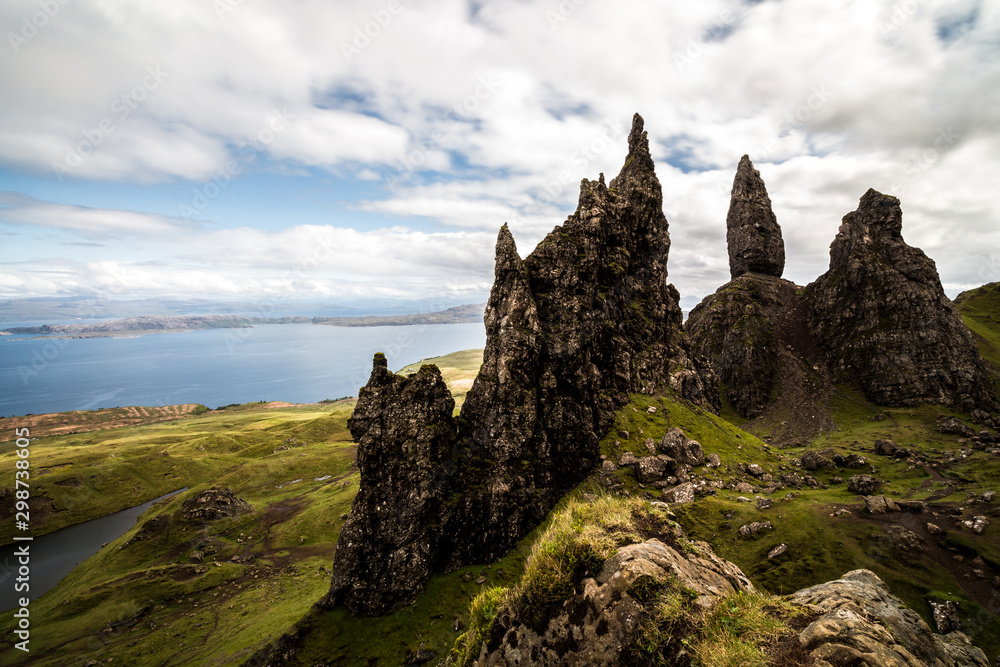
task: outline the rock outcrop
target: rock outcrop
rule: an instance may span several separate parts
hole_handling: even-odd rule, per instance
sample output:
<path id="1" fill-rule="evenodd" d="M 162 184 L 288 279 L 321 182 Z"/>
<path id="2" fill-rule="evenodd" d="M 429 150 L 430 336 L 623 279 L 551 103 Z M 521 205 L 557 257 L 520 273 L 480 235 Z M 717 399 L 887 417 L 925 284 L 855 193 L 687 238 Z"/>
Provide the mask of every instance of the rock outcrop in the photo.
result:
<path id="1" fill-rule="evenodd" d="M 785 254 L 781 230 L 777 223 L 764 183 L 748 156 L 744 155 L 739 162 L 731 193 L 731 200 L 727 218 L 727 239 L 731 277 L 735 279 L 747 273 L 755 273 L 780 278 L 784 270 Z"/>
<path id="2" fill-rule="evenodd" d="M 691 338 L 691 349 L 696 356 L 708 358 L 719 376 L 726 396 L 740 415 L 753 418 L 762 412 L 772 397 L 778 371 L 780 346 L 776 323 L 795 306 L 797 285 L 780 278 L 784 265 L 784 249 L 781 233 L 762 179 L 747 156 L 743 156 L 737 169 L 727 221 L 727 239 L 732 280 L 700 303 L 691 313 L 685 326 Z"/>
<path id="3" fill-rule="evenodd" d="M 779 368 L 779 338 L 776 328 L 777 320 L 795 305 L 796 285 L 786 280 L 754 274 L 745 274 L 731 281 L 703 300 L 691 313 L 685 326 L 690 336 L 692 353 L 711 361 L 727 398 L 740 415 L 754 418 L 763 411 L 773 394 Z"/>
<path id="4" fill-rule="evenodd" d="M 635 115 L 628 139 L 629 154 L 620 173 L 606 186 L 604 180 L 582 182 L 577 211 L 550 233 L 523 262 L 505 225 L 500 231 L 496 250 L 495 282 L 485 313 L 487 340 L 483 365 L 463 405 L 460 421 L 458 480 L 465 492 L 445 526 L 454 564 L 489 561 L 499 556 L 542 520 L 561 495 L 583 480 L 599 459 L 599 439 L 610 428 L 615 410 L 634 392 L 650 393 L 659 387 L 672 386 L 685 397 L 717 409 L 717 392 L 711 372 L 700 368 L 688 357 L 677 290 L 666 282 L 670 242 L 660 189 L 641 116 Z"/>
<path id="5" fill-rule="evenodd" d="M 248 502 L 235 496 L 232 490 L 227 487 L 216 488 L 212 487 L 184 501 L 180 510 L 182 519 L 191 522 L 207 522 L 252 512 L 252 508 Z"/>
<path id="6" fill-rule="evenodd" d="M 970 643 L 967 637 L 959 631 L 944 636 L 935 634 L 919 615 L 905 606 L 873 572 L 866 570 L 855 570 L 844 575 L 841 579 L 801 590 L 790 596 L 790 602 L 801 605 L 809 605 L 823 614 L 799 633 L 799 644 L 808 650 L 817 667 L 848 665 L 863 667 L 990 667 L 985 654 Z"/>
<path id="7" fill-rule="evenodd" d="M 369 383 L 361 390 L 356 408 L 347 424 L 358 445 L 357 462 L 362 482 L 338 541 L 332 583 L 326 604 L 343 604 L 354 613 L 368 615 L 382 614 L 414 601 L 438 559 L 442 516 L 451 479 L 448 473 L 457 428 L 452 415 L 455 403 L 436 366 L 424 364 L 416 374 L 404 377 L 388 371 L 385 355 L 376 354 Z"/>
<path id="8" fill-rule="evenodd" d="M 997 411 L 997 398 L 986 368 L 970 332 L 951 301 L 944 294 L 934 262 L 921 251 L 906 244 L 901 236 L 902 216 L 899 199 L 870 190 L 861 199 L 857 210 L 845 216 L 831 248 L 830 269 L 806 289 L 811 303 L 811 329 L 828 354 L 831 368 L 837 378 L 857 383 L 871 401 L 884 405 L 911 405 L 928 402 L 954 406 L 968 412 L 975 410 Z"/>
<path id="9" fill-rule="evenodd" d="M 706 542 L 695 543 L 689 552 L 682 552 L 656 539 L 642 543 L 626 546 L 605 563 L 599 575 L 582 581 L 582 592 L 569 598 L 556 616 L 550 619 L 541 631 L 526 624 L 517 624 L 506 631 L 498 645 L 491 650 L 484 645 L 476 664 L 480 667 L 507 667 L 530 665 L 570 666 L 577 665 L 607 666 L 629 664 L 622 661 L 623 650 L 632 642 L 643 616 L 643 601 L 633 588 L 642 578 L 654 584 L 668 583 L 684 589 L 695 598 L 694 607 L 705 611 L 727 594 L 739 591 L 754 591 L 752 584 L 738 567 L 717 557 Z"/>
<path id="10" fill-rule="evenodd" d="M 656 585 L 675 587 L 694 597 L 685 621 L 676 621 L 673 638 L 659 638 L 668 648 L 655 656 L 672 664 L 687 664 L 691 657 L 686 648 L 696 642 L 699 616 L 738 591 L 754 592 L 753 586 L 738 567 L 715 556 L 707 544 L 699 542 L 682 552 L 654 538 L 645 542 L 621 548 L 616 556 L 608 560 L 597 577 L 584 579 L 581 585 L 540 626 L 511 619 L 507 630 L 482 646 L 475 664 L 479 667 L 522 667 L 530 665 L 628 665 L 651 602 L 642 595 Z M 823 667 L 990 667 L 984 652 L 971 644 L 963 633 L 935 634 L 922 618 L 903 604 L 873 572 L 857 569 L 837 580 L 801 590 L 788 597 L 792 604 L 808 608 L 807 625 L 791 637 L 811 665 Z M 777 558 L 788 549 L 782 544 L 770 551 L 768 558 Z"/>
<path id="11" fill-rule="evenodd" d="M 611 182 L 583 180 L 577 210 L 522 260 L 506 224 L 501 228 L 496 245 L 495 281 L 484 315 L 487 337 L 482 367 L 466 398 L 456 428 L 451 421 L 450 397 L 439 377 L 423 369 L 412 382 L 389 373 L 379 357 L 352 419 L 351 430 L 359 444 L 360 490 L 338 544 L 334 581 L 327 603 L 345 602 L 355 613 L 380 614 L 412 599 L 435 564 L 446 568 L 496 559 L 541 521 L 562 495 L 582 481 L 599 462 L 599 440 L 612 425 L 614 413 L 633 392 L 649 393 L 665 387 L 718 412 L 718 383 L 709 366 L 689 356 L 677 291 L 666 282 L 669 239 L 662 198 L 641 116 L 636 115 L 628 139 L 629 152 L 621 172 Z"/>

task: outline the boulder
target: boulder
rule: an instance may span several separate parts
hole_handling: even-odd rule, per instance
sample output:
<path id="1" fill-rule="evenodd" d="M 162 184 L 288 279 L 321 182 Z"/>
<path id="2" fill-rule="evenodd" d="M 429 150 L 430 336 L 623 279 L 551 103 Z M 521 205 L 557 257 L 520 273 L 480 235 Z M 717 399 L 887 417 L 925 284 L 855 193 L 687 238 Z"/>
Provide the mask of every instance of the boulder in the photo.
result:
<path id="1" fill-rule="evenodd" d="M 738 533 L 742 536 L 747 537 L 753 537 L 765 530 L 771 530 L 773 527 L 771 521 L 767 521 L 763 522 L 753 522 L 742 526 L 738 529 Z"/>
<path id="2" fill-rule="evenodd" d="M 673 503 L 684 504 L 694 502 L 695 498 L 695 487 L 691 482 L 686 482 L 664 492 L 663 497 L 666 502 Z"/>
<path id="3" fill-rule="evenodd" d="M 981 535 L 989 524 L 989 522 L 986 516 L 978 515 L 980 516 L 974 516 L 971 521 L 967 520 L 962 522 L 965 527 L 970 529 L 975 533 Z"/>
<path id="4" fill-rule="evenodd" d="M 848 490 L 853 493 L 861 495 L 869 495 L 880 486 L 881 482 L 876 478 L 870 475 L 864 474 L 851 476 L 848 481 Z"/>
<path id="5" fill-rule="evenodd" d="M 702 465 L 705 461 L 705 455 L 699 442 L 688 438 L 679 428 L 673 427 L 662 438 L 659 449 L 661 453 L 674 459 L 679 463 L 694 466 Z"/>
<path id="6" fill-rule="evenodd" d="M 975 435 L 973 429 L 954 417 L 950 417 L 941 423 L 938 427 L 938 431 L 943 434 L 951 434 L 966 437 L 971 437 Z"/>
<path id="7" fill-rule="evenodd" d="M 619 459 L 618 464 L 619 467 L 633 466 L 638 465 L 639 459 L 634 453 L 626 451 L 621 456 Z"/>
<path id="8" fill-rule="evenodd" d="M 661 479 L 667 471 L 667 465 L 663 460 L 655 456 L 647 456 L 639 459 L 636 469 L 636 476 L 640 483 L 650 483 Z"/>
<path id="9" fill-rule="evenodd" d="M 904 458 L 909 456 L 910 452 L 896 444 L 892 439 L 879 439 L 875 441 L 874 450 L 876 454 L 896 458 Z"/>
<path id="10" fill-rule="evenodd" d="M 800 461 L 803 468 L 813 471 L 833 467 L 833 462 L 828 458 L 818 452 L 812 451 L 807 451 L 801 455 Z"/>
<path id="11" fill-rule="evenodd" d="M 946 634 L 963 629 L 958 606 L 955 602 L 951 601 L 938 602 L 928 599 L 928 603 L 931 608 L 934 622 L 938 633 L 942 634 Z"/>
<path id="12" fill-rule="evenodd" d="M 884 514 L 888 512 L 897 512 L 901 508 L 892 500 L 883 495 L 877 495 L 875 496 L 865 496 L 864 501 L 866 508 L 870 514 Z"/>
<path id="13" fill-rule="evenodd" d="M 782 543 L 777 546 L 770 551 L 767 555 L 767 559 L 770 560 L 782 555 L 787 552 L 788 548 L 786 544 Z"/>
<path id="14" fill-rule="evenodd" d="M 904 605 L 875 574 L 867 570 L 855 570 L 844 575 L 841 579 L 801 590 L 791 595 L 789 601 L 818 611 L 822 615 L 799 632 L 799 643 L 817 665 L 850 665 L 862 667 L 990 667 L 985 654 L 970 643 L 966 636 L 956 631 L 946 636 L 934 633 L 918 614 Z"/>
<path id="15" fill-rule="evenodd" d="M 597 577 L 583 579 L 577 590 L 540 623 L 516 617 L 509 619 L 508 629 L 494 641 L 483 644 L 476 663 L 481 667 L 522 667 L 529 665 L 615 667 L 622 664 L 622 650 L 632 642 L 643 616 L 643 600 L 635 594 L 635 584 L 641 580 L 657 585 L 669 583 L 690 592 L 698 609 L 709 609 L 722 597 L 737 591 L 754 591 L 752 584 L 738 567 L 717 557 L 706 543 L 694 542 L 689 549 L 678 550 L 655 538 L 645 542 L 621 547 L 613 558 L 607 560 Z"/>

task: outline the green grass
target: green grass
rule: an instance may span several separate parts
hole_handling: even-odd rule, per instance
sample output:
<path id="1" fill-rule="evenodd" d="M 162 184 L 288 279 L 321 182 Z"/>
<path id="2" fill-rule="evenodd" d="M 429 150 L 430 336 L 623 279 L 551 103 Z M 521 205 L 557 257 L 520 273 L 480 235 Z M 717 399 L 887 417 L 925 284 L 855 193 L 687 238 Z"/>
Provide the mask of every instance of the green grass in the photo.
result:
<path id="1" fill-rule="evenodd" d="M 982 355 L 995 369 L 1000 370 L 1000 283 L 991 283 L 978 288 L 961 293 L 955 298 L 955 303 L 966 324 L 975 334 Z"/>
<path id="2" fill-rule="evenodd" d="M 428 364 L 437 365 L 448 385 L 456 402 L 456 409 L 461 406 L 482 364 L 484 350 L 479 349 L 456 352 L 439 357 L 428 358 L 402 368 L 398 373 L 406 375 L 416 373 L 421 365 Z"/>
<path id="3" fill-rule="evenodd" d="M 330 567 L 343 520 L 358 489 L 353 445 L 346 423 L 354 405 L 353 399 L 318 405 L 267 408 L 258 403 L 229 406 L 172 421 L 34 439 L 31 444 L 32 526 L 35 536 L 132 506 L 188 485 L 191 490 L 150 507 L 133 528 L 82 564 L 54 589 L 31 604 L 32 618 L 45 620 L 33 626 L 31 656 L 0 645 L 0 663 L 50 665 L 89 662 L 144 665 L 238 665 L 264 644 L 292 628 L 329 589 Z M 179 520 L 182 501 L 211 486 L 227 486 L 252 505 L 253 513 L 196 527 Z M 404 635 L 392 624 L 408 614 L 416 635 L 428 637 L 439 624 L 442 651 L 453 643 L 455 634 L 429 610 L 417 605 L 379 627 L 394 645 Z M 466 570 L 431 581 L 427 600 L 443 600 L 460 614 L 480 586 L 461 579 Z M 441 357 L 450 364 L 442 370 L 446 382 L 472 377 L 481 362 L 481 350 Z M 69 427 L 75 418 L 86 429 L 122 415 L 106 412 L 53 415 L 47 422 Z M 0 445 L 0 486 L 13 486 L 14 442 Z M 353 636 L 370 625 L 369 621 L 339 618 L 336 626 L 347 629 L 341 650 L 357 649 Z M 165 527 L 150 538 L 127 544 L 153 517 L 164 517 Z M 12 618 L 0 618 L 0 632 L 10 637 Z M 11 527 L 4 525 L 0 540 L 10 541 Z M 190 558 L 194 551 L 206 552 L 202 563 Z M 517 556 L 510 556 L 509 570 L 517 572 Z"/>
<path id="4" fill-rule="evenodd" d="M 254 474 L 260 487 L 312 473 L 298 455 L 307 451 L 309 445 L 351 441 L 345 422 L 353 407 L 353 400 L 329 405 L 262 410 L 207 412 L 197 416 L 162 423 L 35 439 L 31 443 L 31 532 L 36 536 L 140 504 L 185 486 L 193 488 L 218 479 L 238 479 Z M 15 443 L 0 444 L 0 487 L 14 487 Z M 13 535 L 12 525 L 0 526 L 0 543 L 9 543 Z M 322 474 L 341 474 L 347 462 L 325 469 Z M 280 447 L 288 448 L 275 458 L 271 453 Z"/>

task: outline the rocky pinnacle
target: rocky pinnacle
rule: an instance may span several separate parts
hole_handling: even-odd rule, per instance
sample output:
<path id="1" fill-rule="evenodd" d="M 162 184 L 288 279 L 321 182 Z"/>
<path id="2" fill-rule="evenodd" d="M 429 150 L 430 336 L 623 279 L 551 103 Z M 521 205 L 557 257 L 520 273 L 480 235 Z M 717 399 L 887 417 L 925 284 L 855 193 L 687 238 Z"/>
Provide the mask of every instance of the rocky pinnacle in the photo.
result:
<path id="1" fill-rule="evenodd" d="M 679 395 L 717 412 L 719 400 L 715 374 L 689 357 L 677 290 L 666 282 L 669 238 L 662 198 L 641 116 L 635 115 L 628 139 L 629 151 L 619 175 L 606 184 L 603 179 L 582 181 L 577 209 L 522 261 L 506 224 L 500 230 L 496 245 L 495 280 L 484 316 L 487 336 L 483 363 L 453 429 L 451 397 L 436 370 L 426 366 L 412 379 L 389 373 L 384 357 L 377 357 L 369 384 L 363 389 L 349 427 L 359 446 L 360 489 L 338 543 L 329 604 L 344 604 L 357 614 L 381 614 L 411 602 L 423 587 L 431 570 L 494 561 L 538 525 L 561 497 L 587 477 L 600 460 L 599 443 L 630 394 L 671 388 Z"/>
<path id="2" fill-rule="evenodd" d="M 777 222 L 763 181 L 746 154 L 740 160 L 732 189 L 730 206 L 727 217 L 727 238 L 731 279 L 750 272 L 777 277 L 782 276 L 785 260 L 784 247 L 780 228 Z"/>
<path id="3" fill-rule="evenodd" d="M 924 402 L 952 405 L 968 412 L 997 410 L 997 398 L 972 334 L 944 292 L 934 262 L 919 249 L 907 245 L 902 238 L 902 213 L 899 200 L 871 189 L 861 199 L 857 210 L 846 215 L 830 250 L 830 269 L 806 289 L 812 301 L 811 326 L 816 337 L 829 356 L 832 370 L 841 379 L 857 382 L 871 401 L 884 405 L 912 405 Z"/>

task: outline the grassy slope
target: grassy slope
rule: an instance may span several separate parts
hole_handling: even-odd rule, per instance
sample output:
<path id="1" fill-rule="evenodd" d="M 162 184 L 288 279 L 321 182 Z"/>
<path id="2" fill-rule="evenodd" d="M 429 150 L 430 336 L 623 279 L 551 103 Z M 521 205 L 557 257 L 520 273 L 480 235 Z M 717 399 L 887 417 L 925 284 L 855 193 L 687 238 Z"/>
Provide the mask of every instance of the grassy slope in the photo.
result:
<path id="1" fill-rule="evenodd" d="M 446 381 L 456 402 L 456 408 L 461 406 L 482 364 L 484 350 L 478 349 L 457 352 L 439 357 L 429 358 L 407 366 L 398 372 L 407 375 L 416 373 L 422 365 L 429 364 L 437 365 Z"/>
<path id="2" fill-rule="evenodd" d="M 963 292 L 956 297 L 955 303 L 967 326 L 973 331 L 983 357 L 993 369 L 997 377 L 997 385 L 1000 389 L 1000 283 L 992 283 L 976 289 Z"/>
<path id="3" fill-rule="evenodd" d="M 88 481 L 80 487 L 62 487 L 45 482 L 67 515 L 83 516 L 121 503 L 108 501 L 108 495 L 134 496 L 141 489 L 156 497 L 161 475 L 172 489 L 186 483 L 192 489 L 147 510 L 134 528 L 80 566 L 54 589 L 32 604 L 32 617 L 39 619 L 31 638 L 37 652 L 33 664 L 65 664 L 68 656 L 127 664 L 228 664 L 261 640 L 287 630 L 329 586 L 324 570 L 330 563 L 341 522 L 338 517 L 348 511 L 356 489 L 356 474 L 352 474 L 353 447 L 345 428 L 352 403 L 331 406 L 213 413 L 168 424 L 106 431 L 33 443 L 35 462 L 70 462 L 58 474 L 64 478 L 86 468 Z M 253 514 L 211 523 L 204 529 L 175 520 L 154 538 L 125 545 L 145 521 L 156 515 L 173 516 L 185 499 L 210 486 L 228 486 L 253 505 Z M 17 664 L 25 655 L 9 649 L 0 654 L 0 663 Z M 190 559 L 192 551 L 214 549 L 202 564 Z M 9 619 L 3 618 L 0 627 L 7 638 Z M 105 630 L 117 623 L 124 623 L 116 632 Z"/>
<path id="4" fill-rule="evenodd" d="M 32 440 L 32 523 L 36 535 L 144 502 L 185 485 L 191 490 L 151 507 L 131 530 L 80 566 L 54 589 L 32 604 L 33 631 L 30 657 L 0 643 L 0 663 L 51 665 L 93 661 L 140 665 L 238 665 L 262 644 L 291 628 L 329 588 L 329 569 L 340 528 L 357 490 L 354 450 L 346 425 L 354 400 L 329 404 L 265 409 L 255 403 L 159 424 L 103 430 Z M 339 633 L 325 646 L 348 656 L 358 651 L 356 632 L 368 632 L 372 651 L 402 659 L 409 638 L 435 636 L 423 606 L 374 623 L 333 616 Z M 441 599 L 453 616 L 429 619 L 439 646 L 450 646 L 452 617 L 461 616 L 479 587 L 474 582 L 481 572 L 494 584 L 509 576 L 492 568 L 469 568 L 432 582 L 426 600 Z M 214 522 L 205 527 L 185 525 L 177 513 L 184 500 L 211 486 L 228 486 L 253 506 L 253 514 Z M 444 379 L 451 384 L 474 377 L 483 352 L 471 351 L 440 357 Z M 0 486 L 13 485 L 13 442 L 0 447 Z M 156 516 L 169 517 L 168 526 L 150 538 L 128 544 L 145 522 Z M 11 618 L 0 618 L 0 637 L 11 638 Z M 506 568 L 516 574 L 523 557 L 513 553 Z M 203 562 L 191 558 L 192 551 L 206 552 Z M 407 616 L 416 632 L 407 637 Z"/>
<path id="5" fill-rule="evenodd" d="M 350 405 L 215 413 L 168 424 L 82 435 L 36 443 L 40 456 L 48 445 L 54 457 L 100 453 L 95 465 L 122 466 L 129 450 L 136 461 L 166 448 L 173 458 L 212 478 L 199 485 L 228 484 L 255 506 L 254 515 L 214 523 L 204 535 L 174 526 L 156 541 L 139 542 L 117 551 L 134 531 L 110 545 L 33 606 L 34 617 L 47 619 L 35 629 L 33 646 L 61 647 L 59 659 L 40 658 L 36 664 L 60 664 L 69 656 L 130 664 L 236 664 L 269 638 L 289 629 L 327 589 L 329 565 L 341 521 L 356 490 L 356 474 L 333 483 L 312 481 L 316 476 L 346 471 L 352 456 L 345 427 Z M 836 578 L 850 569 L 865 567 L 877 572 L 907 604 L 929 618 L 925 597 L 952 597 L 964 607 L 968 633 L 995 658 L 1000 649 L 1000 622 L 973 600 L 951 569 L 920 555 L 901 552 L 859 508 L 859 498 L 831 480 L 867 470 L 826 470 L 814 474 L 827 488 L 774 493 L 774 508 L 760 512 L 726 488 L 678 510 L 678 519 L 692 537 L 709 541 L 720 555 L 739 564 L 761 589 L 778 594 Z M 470 622 L 469 601 L 483 588 L 517 582 L 542 527 L 502 561 L 432 578 L 426 594 L 413 608 L 376 620 L 353 618 L 338 609 L 309 615 L 299 664 L 400 664 L 407 651 L 425 646 L 443 655 Z M 845 388 L 836 395 L 831 409 L 838 428 L 817 438 L 808 448 L 860 452 L 889 483 L 883 490 L 893 497 L 934 498 L 940 507 L 958 507 L 967 493 L 999 486 L 1000 462 L 979 451 L 953 464 L 935 463 L 932 472 L 871 454 L 874 438 L 888 437 L 938 458 L 963 446 L 957 437 L 937 434 L 934 420 L 950 411 L 935 407 L 882 410 Z M 613 432 L 601 442 L 602 452 L 614 461 L 626 450 L 642 455 L 645 437 L 658 439 L 674 425 L 723 458 L 721 469 L 697 468 L 698 476 L 725 483 L 749 479 L 741 467 L 754 461 L 775 475 L 796 469 L 792 461 L 804 449 L 778 450 L 716 416 L 672 398 L 637 396 L 619 412 Z M 970 559 L 975 552 L 1000 567 L 1000 519 L 981 537 L 939 519 L 950 533 L 941 540 Z M 471 351 L 441 358 L 448 379 L 471 379 L 482 355 Z M 735 532 L 746 522 L 768 519 L 777 529 L 750 540 Z M 188 561 L 188 554 L 206 542 L 218 549 L 205 571 Z M 660 492 L 640 485 L 624 470 L 617 473 L 624 492 L 656 498 Z M 174 510 L 193 490 L 149 511 L 142 519 Z M 769 562 L 764 555 L 780 541 L 790 546 L 787 555 Z M 274 443 L 291 438 L 300 441 L 289 450 L 272 453 Z M 251 563 L 230 563 L 231 555 L 256 555 Z M 52 471 L 52 482 L 69 475 L 72 466 Z M 841 506 L 852 510 L 853 517 L 830 517 Z M 301 477 L 305 481 L 277 490 L 277 484 Z M 8 637 L 9 620 L 1 619 L 0 632 Z M 147 604 L 153 611 L 129 622 Z M 117 621 L 125 621 L 118 630 L 101 631 Z M 993 510 L 980 504 L 965 514 Z M 0 663 L 19 657 L 7 650 Z M 227 467 L 216 459 L 232 455 Z M 70 488 L 50 485 L 53 494 Z M 593 491 L 597 477 L 584 483 Z"/>

